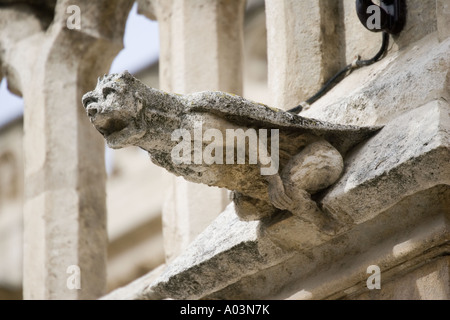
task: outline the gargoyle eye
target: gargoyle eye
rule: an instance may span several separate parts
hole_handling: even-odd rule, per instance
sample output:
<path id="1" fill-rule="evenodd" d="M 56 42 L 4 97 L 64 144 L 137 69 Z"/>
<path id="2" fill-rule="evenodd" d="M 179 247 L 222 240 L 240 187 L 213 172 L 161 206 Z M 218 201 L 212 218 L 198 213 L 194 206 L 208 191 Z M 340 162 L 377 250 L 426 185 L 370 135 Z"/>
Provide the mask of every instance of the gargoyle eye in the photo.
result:
<path id="1" fill-rule="evenodd" d="M 89 96 L 85 98 L 82 101 L 82 103 L 85 108 L 87 108 L 89 104 L 98 102 L 98 99 L 92 96 Z"/>
<path id="2" fill-rule="evenodd" d="M 117 92 L 116 90 L 110 87 L 105 87 L 106 88 L 103 88 L 102 92 L 103 94 L 103 98 L 106 99 L 106 98 L 109 94 Z"/>

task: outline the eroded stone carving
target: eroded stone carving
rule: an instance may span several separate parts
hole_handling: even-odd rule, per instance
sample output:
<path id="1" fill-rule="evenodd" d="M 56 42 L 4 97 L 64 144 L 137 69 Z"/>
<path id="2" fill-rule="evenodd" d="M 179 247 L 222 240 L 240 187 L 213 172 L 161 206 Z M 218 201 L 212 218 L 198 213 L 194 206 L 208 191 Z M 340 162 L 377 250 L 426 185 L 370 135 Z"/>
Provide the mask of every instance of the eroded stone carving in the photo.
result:
<path id="1" fill-rule="evenodd" d="M 120 148 L 133 145 L 148 151 L 152 161 L 172 173 L 193 182 L 226 188 L 233 191 L 232 196 L 238 216 L 244 220 L 256 220 L 287 210 L 294 215 L 311 222 L 325 232 L 333 233 L 337 224 L 319 208 L 311 196 L 333 184 L 340 176 L 343 170 L 343 155 L 351 148 L 374 133 L 379 128 L 336 125 L 301 117 L 223 92 L 202 92 L 186 95 L 171 94 L 146 86 L 127 72 L 106 76 L 98 82 L 97 87 L 83 96 L 82 102 L 93 125 L 103 136 L 111 148 Z M 242 149 L 234 139 L 227 140 L 229 132 L 236 133 L 239 128 L 244 135 L 248 133 L 244 147 L 245 163 L 238 162 L 238 156 Z M 184 151 L 182 158 L 174 159 L 174 150 Z M 252 151 L 257 153 L 257 162 L 251 162 Z M 262 151 L 269 153 L 271 157 L 263 159 Z M 180 137 L 185 145 L 185 149 L 180 148 Z M 258 140 L 250 139 L 252 131 Z M 210 154 L 209 160 L 201 156 Z M 233 157 L 227 159 L 231 152 Z"/>

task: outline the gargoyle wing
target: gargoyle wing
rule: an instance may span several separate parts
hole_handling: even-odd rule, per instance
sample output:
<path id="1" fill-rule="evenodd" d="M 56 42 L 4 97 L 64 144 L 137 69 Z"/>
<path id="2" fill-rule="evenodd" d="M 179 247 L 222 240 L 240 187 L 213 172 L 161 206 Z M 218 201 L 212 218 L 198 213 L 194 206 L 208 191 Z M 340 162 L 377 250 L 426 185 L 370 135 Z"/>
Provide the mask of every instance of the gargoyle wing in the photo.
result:
<path id="1" fill-rule="evenodd" d="M 245 127 L 276 129 L 280 129 L 280 135 L 296 132 L 300 134 L 307 133 L 322 137 L 329 142 L 343 155 L 349 150 L 357 144 L 367 139 L 383 127 L 381 126 L 371 126 L 363 127 L 351 125 L 347 125 L 335 124 L 304 117 L 287 112 L 280 109 L 272 108 L 263 104 L 251 101 L 235 95 L 221 92 L 199 92 L 188 96 L 191 100 L 189 112 L 203 112 L 215 115 L 237 125 L 241 125 Z"/>

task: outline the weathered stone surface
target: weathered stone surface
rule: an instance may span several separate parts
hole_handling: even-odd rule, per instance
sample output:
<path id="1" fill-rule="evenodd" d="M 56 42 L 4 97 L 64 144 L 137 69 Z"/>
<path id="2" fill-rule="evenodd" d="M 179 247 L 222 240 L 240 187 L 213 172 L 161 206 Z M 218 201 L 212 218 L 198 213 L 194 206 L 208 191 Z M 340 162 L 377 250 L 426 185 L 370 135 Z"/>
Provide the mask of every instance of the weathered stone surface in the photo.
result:
<path id="1" fill-rule="evenodd" d="M 222 279 L 213 286 L 208 284 L 215 279 L 212 275 L 218 268 L 214 262 L 222 253 L 214 252 L 205 232 L 189 253 L 196 256 L 177 260 L 177 264 L 152 286 L 161 294 L 179 298 L 232 299 L 284 298 L 307 299 L 383 297 L 393 299 L 404 297 L 421 298 L 448 298 L 448 288 L 441 286 L 448 282 L 448 259 L 443 259 L 448 253 L 449 176 L 449 124 L 448 88 L 449 50 L 439 15 L 436 23 L 435 4 L 439 9 L 439 2 L 410 0 L 408 4 L 408 23 L 403 33 L 395 39 L 394 51 L 384 60 L 371 67 L 356 72 L 302 115 L 333 122 L 363 125 L 388 124 L 374 137 L 351 152 L 345 160 L 347 168 L 338 183 L 318 196 L 320 204 L 344 224 L 336 236 L 325 235 L 307 221 L 288 214 L 280 215 L 259 222 L 258 243 L 269 240 L 277 245 L 271 249 L 275 251 L 278 246 L 289 252 L 276 263 L 259 271 Z M 382 271 L 382 294 L 367 291 L 366 282 L 368 265 L 379 265 Z M 361 39 L 361 33 L 352 35 L 346 30 L 346 60 Z M 251 260 L 258 261 L 258 255 L 250 255 L 245 261 L 225 260 L 232 263 L 219 271 L 231 272 L 239 265 L 251 265 Z M 369 45 L 363 44 L 366 52 L 377 47 L 375 41 Z M 288 80 L 282 88 L 291 94 Z M 276 66 L 286 71 L 286 66 L 279 62 Z M 294 38 L 285 31 L 286 36 L 282 41 Z M 277 12 L 267 4 L 274 18 Z M 207 248 L 211 254 L 205 254 L 200 248 Z M 287 23 L 289 19 L 280 19 L 279 24 Z M 411 47 L 411 43 L 429 34 Z M 208 276 L 204 283 L 201 274 Z M 186 296 L 179 291 L 188 291 Z M 377 35 L 367 34 L 376 39 Z"/>
<path id="2" fill-rule="evenodd" d="M 334 37 L 340 37 L 340 42 L 346 43 L 342 48 L 345 58 L 345 64 L 349 64 L 353 62 L 356 56 L 360 55 L 362 59 L 368 59 L 374 56 L 381 46 L 381 34 L 368 31 L 361 23 L 356 14 L 354 1 L 342 1 L 340 9 L 343 22 L 341 33 Z M 393 43 L 388 50 L 392 52 L 406 48 L 412 43 L 419 40 L 429 34 L 434 33 L 437 29 L 436 8 L 440 12 L 438 0 L 406 0 L 407 9 L 406 14 L 406 23 L 401 33 L 390 37 Z M 328 59 L 335 59 L 338 57 L 328 57 Z"/>
<path id="3" fill-rule="evenodd" d="M 326 95 L 313 104 L 311 108 L 301 113 L 302 116 L 343 124 L 368 125 L 383 125 L 405 112 L 421 106 L 431 101 L 443 98 L 450 101 L 448 82 L 450 63 L 450 42 L 448 38 L 439 44 L 437 34 L 433 33 L 416 42 L 403 50 L 393 53 L 376 64 L 354 71 L 351 76 L 343 80 Z"/>
<path id="4" fill-rule="evenodd" d="M 233 213 L 232 205 L 190 246 L 188 251 L 170 264 L 160 277 L 149 286 L 147 280 L 137 281 L 131 286 L 115 293 L 113 298 L 124 299 L 131 296 L 140 299 L 159 299 L 163 298 L 190 299 L 288 299 L 327 299 L 351 298 L 361 294 L 368 294 L 366 283 L 368 276 L 367 267 L 371 265 L 380 265 L 383 292 L 390 294 L 383 288 L 386 283 L 394 281 L 394 290 L 396 279 L 421 265 L 424 260 L 430 261 L 448 253 L 448 222 L 445 216 L 449 214 L 449 200 L 450 190 L 448 186 L 438 186 L 408 197 L 373 219 L 354 227 L 349 231 L 322 243 L 316 243 L 312 249 L 307 243 L 301 250 L 285 251 L 272 245 L 269 239 L 258 234 L 261 222 L 240 222 Z M 264 254 L 257 252 L 255 248 L 264 248 Z M 401 297 L 401 293 L 397 291 L 397 297 Z M 237 258 L 244 253 L 242 259 Z M 219 244 L 217 248 L 212 243 Z"/>
<path id="5" fill-rule="evenodd" d="M 176 299 L 197 299 L 231 284 L 244 276 L 252 274 L 276 264 L 290 257 L 292 253 L 288 253 L 277 247 L 267 239 L 261 239 L 258 234 L 258 230 L 260 222 L 256 221 L 250 222 L 244 222 L 239 220 L 234 211 L 234 205 L 230 204 L 224 212 L 189 246 L 187 250 L 174 260 L 162 274 L 142 295 L 149 294 L 151 298 L 155 293 L 163 297 L 168 297 Z"/>
<path id="6" fill-rule="evenodd" d="M 332 57 L 327 57 L 327 59 L 344 59 L 343 66 L 352 63 L 358 55 L 363 59 L 368 59 L 374 56 L 381 46 L 381 34 L 368 31 L 361 23 L 356 12 L 355 1 L 340 1 L 340 12 L 342 23 L 337 30 L 337 34 L 334 36 L 339 38 L 342 47 L 341 54 L 344 58 L 338 56 Z"/>
<path id="7" fill-rule="evenodd" d="M 449 90 L 449 14 L 447 0 L 408 0 L 407 24 L 401 35 L 395 36 L 386 59 L 364 70 L 358 70 L 303 115 L 329 122 L 362 125 L 387 125 L 380 133 L 345 157 L 346 171 L 338 183 L 326 190 L 321 189 L 335 181 L 334 177 L 317 179 L 321 188 L 314 188 L 307 174 L 296 176 L 312 189 L 314 199 L 341 223 L 336 235 L 326 234 L 312 222 L 286 212 L 258 222 L 241 222 L 230 212 L 227 219 L 218 220 L 250 235 L 236 234 L 218 223 L 208 232 L 217 233 L 221 226 L 223 244 L 217 252 L 206 233 L 189 250 L 193 257 L 184 256 L 168 269 L 163 282 L 156 282 L 157 293 L 149 286 L 159 270 L 114 293 L 111 298 L 142 299 L 169 296 L 220 299 L 240 298 L 343 299 L 449 299 L 449 212 L 450 208 L 449 167 Z M 25 97 L 26 198 L 25 215 L 25 298 L 93 298 L 103 291 L 105 235 L 104 231 L 103 140 L 94 137 L 79 104 L 81 94 L 93 85 L 93 76 L 103 72 L 121 45 L 123 26 L 131 1 L 3 0 L 0 11 L 0 77 L 7 76 L 11 90 Z M 271 68 L 270 90 L 280 109 L 293 106 L 315 91 L 337 66 L 353 61 L 356 54 L 369 58 L 379 47 L 379 36 L 364 29 L 354 15 L 354 1 L 323 1 L 305 4 L 298 1 L 267 1 Z M 190 0 L 139 0 L 147 14 L 159 20 L 161 28 L 161 72 L 163 89 L 185 93 L 202 90 L 241 91 L 242 1 Z M 175 222 L 183 243 L 169 255 L 175 256 L 215 216 L 225 202 L 222 191 L 209 193 L 183 182 L 173 187 L 175 214 L 164 222 Z M 75 262 L 82 267 L 82 291 L 65 291 L 66 266 Z M 65 31 L 67 5 L 80 4 L 82 15 L 82 31 Z M 367 265 L 378 264 L 382 272 L 382 291 L 369 291 L 365 285 Z M 340 159 L 336 156 L 327 157 L 327 147 L 299 159 L 328 159 L 335 174 L 340 173 Z M 0 178 L 9 182 L 11 169 L 7 169 Z M 308 200 L 309 194 L 299 191 L 295 196 Z M 223 270 L 229 278 L 217 276 L 217 270 Z M 0 215 L 1 224 L 12 215 Z M 316 206 L 309 214 L 319 216 Z M 14 231 L 3 224 L 2 231 Z"/>
<path id="8" fill-rule="evenodd" d="M 447 102 L 442 100 L 432 102 L 406 113 L 392 121 L 377 135 L 371 139 L 354 154 L 347 159 L 346 171 L 338 183 L 333 186 L 322 201 L 324 206 L 339 216 L 338 220 L 358 224 L 371 219 L 405 197 L 441 184 L 450 185 L 450 108 Z"/>
<path id="9" fill-rule="evenodd" d="M 20 125 L 21 118 L 0 129 L 0 235 L 0 287 L 19 292 L 21 290 L 22 276 L 22 264 L 23 248 L 22 244 L 23 208 L 23 190 L 24 186 L 23 179 L 23 144 L 22 139 L 23 131 Z"/>
<path id="10" fill-rule="evenodd" d="M 315 299 L 353 299 L 361 294 L 378 295 L 367 288 L 366 282 L 370 275 L 367 271 L 368 266 L 377 265 L 381 270 L 381 289 L 378 294 L 395 294 L 395 280 L 428 262 L 449 254 L 449 226 L 447 217 L 450 212 L 450 186 L 438 186 L 406 198 L 373 219 L 357 226 L 345 233 L 312 248 L 304 248 L 279 264 L 249 276 L 244 277 L 234 284 L 214 293 L 203 297 L 205 299 L 291 299 L 299 300 Z M 395 298 L 401 299 L 402 294 L 398 291 Z M 406 290 L 405 285 L 399 285 L 398 289 Z M 388 282 L 392 284 L 394 292 L 390 291 Z M 409 291 L 413 291 L 418 287 L 412 286 Z"/>
<path id="11" fill-rule="evenodd" d="M 94 299 L 104 294 L 106 287 L 106 248 L 107 244 L 105 194 L 104 141 L 92 136 L 93 131 L 83 112 L 80 102 L 81 95 L 95 80 L 97 76 L 107 71 L 113 58 L 121 48 L 124 26 L 132 1 L 125 0 L 115 1 L 78 2 L 82 15 L 81 30 L 67 28 L 67 9 L 71 1 L 57 1 L 54 11 L 46 8 L 51 17 L 36 14 L 36 7 L 25 6 L 38 1 L 28 1 L 24 4 L 7 6 L 0 9 L 0 26 L 2 34 L 0 41 L 0 58 L 3 70 L 13 91 L 23 96 L 25 103 L 24 129 L 25 171 L 24 239 L 24 271 L 23 286 L 25 299 Z M 68 269 L 72 265 L 79 266 L 81 273 L 81 290 L 74 290 L 67 287 Z M 102 52 L 102 58 L 98 60 L 98 52 Z"/>
<path id="12" fill-rule="evenodd" d="M 189 93 L 206 90 L 228 92 L 242 96 L 243 38 L 244 13 L 246 0 L 219 1 L 209 0 L 139 0 L 139 11 L 158 21 L 160 33 L 160 88 L 168 92 Z M 166 199 L 163 211 L 166 256 L 169 261 L 184 250 L 186 246 L 220 214 L 229 202 L 227 190 L 193 183 L 172 176 L 172 187 Z"/>
<path id="13" fill-rule="evenodd" d="M 404 28 L 400 34 L 393 37 L 398 49 L 402 50 L 410 45 L 410 44 L 415 42 L 430 34 L 434 33 L 437 29 L 436 9 L 437 1 L 435 0 L 407 0 L 406 3 L 407 8 L 406 23 Z"/>
<path id="14" fill-rule="evenodd" d="M 147 288 L 151 285 L 156 278 L 159 277 L 166 267 L 164 264 L 153 270 L 147 274 L 137 279 L 125 286 L 117 289 L 102 297 L 100 300 L 157 300 L 161 299 L 161 297 Z"/>
<path id="15" fill-rule="evenodd" d="M 294 107 L 314 94 L 332 75 L 338 71 L 342 63 L 340 57 L 342 48 L 339 33 L 339 1 L 316 1 L 312 2 L 289 0 L 284 1 L 272 0 L 266 0 L 268 55 L 268 81 L 272 98 L 271 105 L 281 109 L 287 110 Z"/>
<path id="16" fill-rule="evenodd" d="M 450 4 L 448 1 L 444 0 L 437 0 L 436 3 L 437 26 L 438 32 L 438 36 L 440 41 L 443 41 L 450 36 L 450 30 L 448 27 L 450 24 Z"/>
<path id="17" fill-rule="evenodd" d="M 165 125 L 167 133 L 154 136 L 148 136 L 147 148 L 171 150 L 171 147 L 162 144 L 171 140 L 171 133 L 177 129 L 193 129 L 200 128 L 204 131 L 211 129 L 261 128 L 272 129 L 278 129 L 286 135 L 291 134 L 293 130 L 302 135 L 308 134 L 323 138 L 330 142 L 341 154 L 345 154 L 354 146 L 377 132 L 382 127 L 362 127 L 329 123 L 296 115 L 228 93 L 204 91 L 186 95 L 174 94 L 148 87 L 126 71 L 120 74 L 108 75 L 99 80 L 95 89 L 83 95 L 83 101 L 87 114 L 96 128 L 104 137 L 111 148 L 120 148 L 146 141 L 144 137 L 151 130 L 156 132 Z M 203 122 L 204 126 L 194 127 L 196 121 Z M 171 145 L 177 145 L 173 140 Z"/>
<path id="18" fill-rule="evenodd" d="M 156 19 L 160 25 L 161 40 L 160 83 L 161 89 L 171 92 L 190 93 L 202 90 L 218 90 L 242 95 L 242 71 L 243 23 L 245 8 L 245 0 L 235 0 L 220 2 L 209 0 L 199 0 L 194 3 L 188 0 L 139 0 L 139 11 L 152 19 Z M 212 27 L 204 28 L 205 24 Z M 203 23 L 199 24 L 200 19 Z"/>
<path id="19" fill-rule="evenodd" d="M 382 290 L 360 290 L 355 293 L 350 292 L 344 299 L 359 300 L 436 300 L 448 300 L 450 296 L 450 281 L 449 277 L 450 271 L 450 257 L 446 256 L 431 258 L 423 264 L 406 272 L 404 270 L 395 277 L 390 277 L 387 279 L 383 279 Z"/>
<path id="20" fill-rule="evenodd" d="M 291 296 L 298 299 L 325 298 L 332 293 L 354 295 L 361 290 L 361 284 L 353 288 L 355 282 L 361 281 L 369 265 L 376 264 L 382 268 L 385 279 L 394 279 L 398 274 L 415 268 L 424 257 L 420 254 L 426 249 L 431 260 L 448 251 L 448 193 L 450 182 L 450 139 L 449 135 L 450 115 L 448 103 L 441 101 L 436 101 L 409 112 L 394 120 L 345 159 L 348 168 L 340 180 L 326 192 L 321 204 L 330 212 L 336 215 L 338 221 L 346 223 L 335 236 L 326 235 L 314 226 L 294 216 L 279 216 L 272 219 L 263 219 L 258 226 L 258 243 L 265 240 L 277 245 L 269 250 L 287 252 L 279 262 L 249 275 L 229 277 L 214 285 L 215 289 L 224 288 L 212 294 L 210 289 L 195 292 L 195 298 L 227 298 L 231 299 L 264 298 L 277 292 L 286 299 L 289 291 L 300 286 L 305 289 Z M 205 255 L 201 248 L 208 248 L 211 244 L 207 239 L 216 231 L 212 229 L 200 236 L 191 252 L 161 279 L 156 280 L 155 290 L 164 296 L 175 297 L 176 287 L 183 291 L 194 283 L 202 281 L 201 273 L 208 275 L 203 285 L 207 286 L 217 265 L 209 269 L 209 262 L 219 258 L 212 249 L 206 250 L 212 254 Z M 245 261 L 233 261 L 227 258 L 229 270 L 258 260 L 257 256 L 248 256 Z M 368 252 L 354 262 L 350 258 L 360 252 Z M 276 274 L 278 281 L 260 281 Z M 221 220 L 216 225 L 230 225 L 227 221 Z M 298 276 L 295 287 L 288 284 Z M 176 297 L 185 298 L 191 295 L 182 296 L 178 293 Z M 238 236 L 229 236 L 240 242 Z M 297 271 L 300 264 L 303 271 Z M 232 255 L 234 248 L 227 253 Z M 193 266 L 205 267 L 199 269 Z"/>
<path id="21" fill-rule="evenodd" d="M 95 90 L 83 96 L 83 103 L 93 124 L 104 137 L 111 148 L 119 148 L 134 144 L 148 151 L 153 162 L 178 176 L 182 176 L 190 181 L 234 190 L 238 214 L 243 220 L 256 219 L 275 214 L 281 210 L 288 210 L 296 215 L 313 222 L 328 232 L 333 232 L 329 218 L 323 216 L 309 196 L 333 184 L 343 171 L 342 155 L 354 145 L 374 133 L 378 128 L 333 125 L 301 117 L 235 96 L 221 92 L 204 92 L 188 95 L 172 95 L 145 86 L 126 72 L 118 75 L 112 75 L 100 80 Z M 214 137 L 214 159 L 206 160 L 212 154 L 205 151 L 212 146 L 202 140 L 210 141 Z M 242 142 L 233 142 L 238 130 L 242 132 Z M 270 154 L 269 163 L 263 154 Z M 204 138 L 209 132 L 214 136 Z M 271 135 L 269 143 L 268 129 Z M 247 134 L 249 141 L 244 140 Z M 195 147 L 192 153 L 191 144 Z M 260 215 L 255 217 L 255 211 Z"/>

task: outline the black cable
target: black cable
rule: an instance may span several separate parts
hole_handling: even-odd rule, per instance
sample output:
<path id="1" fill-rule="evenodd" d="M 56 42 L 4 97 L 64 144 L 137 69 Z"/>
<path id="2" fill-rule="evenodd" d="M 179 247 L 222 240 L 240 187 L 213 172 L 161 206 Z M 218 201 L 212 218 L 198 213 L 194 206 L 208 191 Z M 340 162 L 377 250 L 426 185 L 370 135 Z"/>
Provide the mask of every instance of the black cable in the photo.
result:
<path id="1" fill-rule="evenodd" d="M 388 48 L 389 44 L 389 34 L 386 32 L 382 32 L 382 45 L 380 49 L 376 55 L 372 58 L 368 60 L 359 60 L 359 58 L 352 63 L 348 65 L 341 70 L 325 83 L 325 85 L 315 94 L 309 98 L 304 102 L 293 108 L 287 111 L 291 113 L 298 113 L 302 111 L 305 105 L 309 105 L 315 102 L 333 87 L 343 75 L 348 75 L 350 71 L 361 67 L 368 66 L 378 61 L 384 55 Z"/>
<path id="2" fill-rule="evenodd" d="M 379 51 L 372 59 L 366 60 L 357 60 L 355 64 L 359 67 L 366 66 L 370 65 L 378 61 L 384 54 L 387 50 L 389 45 L 389 35 L 387 32 L 383 32 L 382 35 L 382 45 Z"/>

